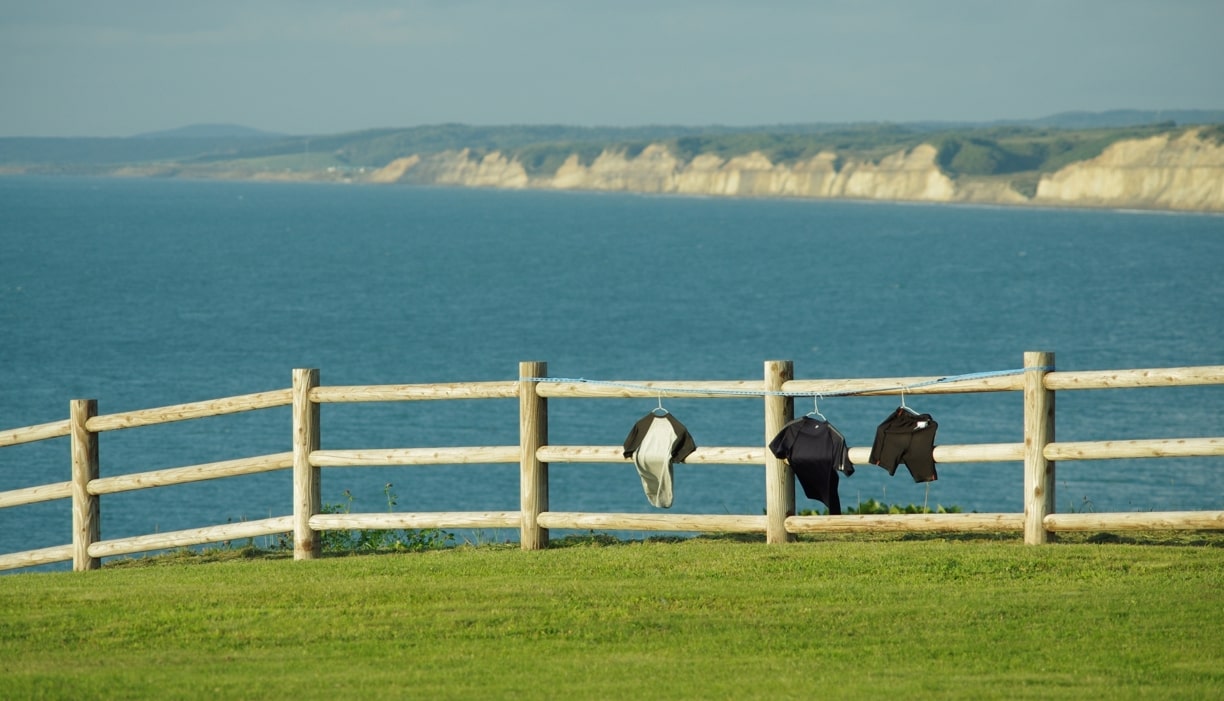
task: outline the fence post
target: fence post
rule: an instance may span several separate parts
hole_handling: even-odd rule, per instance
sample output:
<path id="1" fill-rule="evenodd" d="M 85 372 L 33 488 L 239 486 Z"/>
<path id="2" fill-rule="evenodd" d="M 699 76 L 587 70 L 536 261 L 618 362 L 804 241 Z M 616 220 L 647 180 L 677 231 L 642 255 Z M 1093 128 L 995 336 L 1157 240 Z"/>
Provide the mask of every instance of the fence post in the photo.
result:
<path id="1" fill-rule="evenodd" d="M 83 571 L 97 569 L 101 566 L 101 559 L 89 556 L 89 547 L 100 539 L 100 513 L 99 496 L 88 493 L 88 483 L 99 478 L 98 434 L 86 429 L 86 422 L 97 414 L 97 399 L 77 399 L 70 402 L 70 436 L 71 446 L 73 571 Z"/>
<path id="2" fill-rule="evenodd" d="M 1051 535 L 1044 527 L 1043 518 L 1054 511 L 1055 463 L 1045 458 L 1043 449 L 1055 440 L 1055 393 L 1044 386 L 1045 375 L 1055 366 L 1055 355 L 1050 352 L 1025 352 L 1024 357 L 1024 473 L 1025 492 L 1024 511 L 1025 544 L 1041 544 L 1049 542 Z"/>
<path id="3" fill-rule="evenodd" d="M 310 464 L 310 453 L 320 448 L 320 417 L 319 404 L 310 400 L 310 391 L 319 384 L 319 369 L 293 369 L 292 409 L 293 415 L 293 511 L 294 533 L 294 560 L 314 559 L 321 555 L 321 540 L 309 524 L 310 518 L 321 511 L 320 469 Z"/>
<path id="4" fill-rule="evenodd" d="M 794 541 L 794 536 L 786 531 L 785 521 L 787 517 L 795 514 L 795 492 L 793 476 L 789 465 L 766 449 L 766 485 L 767 543 L 782 543 Z M 766 361 L 764 367 L 764 385 L 767 393 L 764 398 L 765 412 L 765 445 L 767 446 L 782 428 L 793 419 L 794 402 L 792 397 L 768 393 L 781 391 L 783 384 L 793 378 L 793 361 Z"/>
<path id="5" fill-rule="evenodd" d="M 548 442 L 547 400 L 536 393 L 537 382 L 528 378 L 541 378 L 547 376 L 547 362 L 526 361 L 519 364 L 520 454 L 520 540 L 522 550 L 536 550 L 548 547 L 549 531 L 538 526 L 538 515 L 549 509 L 548 464 L 540 461 L 537 455 L 537 450 Z"/>

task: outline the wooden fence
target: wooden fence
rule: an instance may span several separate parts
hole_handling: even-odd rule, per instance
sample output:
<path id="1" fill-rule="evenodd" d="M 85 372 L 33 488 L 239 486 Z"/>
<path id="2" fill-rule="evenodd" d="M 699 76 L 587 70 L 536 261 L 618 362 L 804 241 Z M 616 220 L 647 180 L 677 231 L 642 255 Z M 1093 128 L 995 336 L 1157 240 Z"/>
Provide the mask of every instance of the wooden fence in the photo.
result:
<path id="1" fill-rule="evenodd" d="M 1055 442 L 1055 395 L 1056 391 L 1224 384 L 1224 366 L 1079 372 L 1055 372 L 1053 353 L 1028 352 L 1022 372 L 961 378 L 922 377 L 796 380 L 791 361 L 766 361 L 763 380 L 590 382 L 548 380 L 545 362 L 521 362 L 518 380 L 445 384 L 358 386 L 322 386 L 316 369 L 294 369 L 291 389 L 99 416 L 96 399 L 71 400 L 68 420 L 0 431 L 0 448 L 69 435 L 71 446 L 71 481 L 0 492 L 0 509 L 65 498 L 72 501 L 72 544 L 0 555 L 0 571 L 71 560 L 76 571 L 98 568 L 105 557 L 292 532 L 295 560 L 320 556 L 320 531 L 352 529 L 517 528 L 526 551 L 548 547 L 548 529 L 763 533 L 770 544 L 791 541 L 796 534 L 879 531 L 971 532 L 1023 532 L 1026 544 L 1043 544 L 1057 531 L 1149 530 L 1224 530 L 1224 511 L 1105 513 L 1054 513 L 1055 461 L 1224 455 L 1224 437 L 1076 442 Z M 996 392 L 1024 392 L 1024 442 L 937 446 L 937 462 L 1024 462 L 1024 513 L 796 516 L 794 479 L 789 466 L 765 447 L 793 416 L 795 396 L 894 395 L 904 392 L 914 395 Z M 702 515 L 553 512 L 548 503 L 549 464 L 625 462 L 621 446 L 550 445 L 548 439 L 548 398 L 713 398 L 748 395 L 764 397 L 765 440 L 757 446 L 697 448 L 685 464 L 763 465 L 767 506 L 764 515 Z M 511 398 L 519 399 L 519 445 L 327 451 L 320 446 L 320 406 L 326 403 Z M 320 469 L 333 467 L 447 464 L 520 464 L 520 509 L 516 511 L 390 513 L 321 513 Z M 282 406 L 292 406 L 292 451 L 184 467 L 108 477 L 100 477 L 98 435 L 104 432 Z M 287 469 L 293 471 L 292 514 L 258 520 L 109 540 L 99 534 L 101 495 Z M 850 450 L 851 461 L 866 465 L 868 448 L 856 447 Z"/>

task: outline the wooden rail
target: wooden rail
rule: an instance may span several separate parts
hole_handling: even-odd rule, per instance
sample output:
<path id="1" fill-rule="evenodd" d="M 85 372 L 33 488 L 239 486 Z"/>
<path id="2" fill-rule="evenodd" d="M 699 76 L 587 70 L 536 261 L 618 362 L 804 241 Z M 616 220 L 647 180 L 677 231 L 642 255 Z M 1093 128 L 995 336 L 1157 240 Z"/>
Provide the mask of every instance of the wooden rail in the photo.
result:
<path id="1" fill-rule="evenodd" d="M 269 455 L 133 474 L 99 478 L 90 481 L 87 488 L 89 494 L 98 495 L 195 482 L 278 470 L 292 467 L 292 453 L 280 453 Z"/>
<path id="2" fill-rule="evenodd" d="M 288 389 L 206 401 L 92 417 L 86 424 L 86 429 L 95 433 L 209 417 L 289 405 L 291 401 L 291 395 Z"/>
<path id="3" fill-rule="evenodd" d="M 798 533 L 840 532 L 844 533 L 867 532 L 993 532 L 1024 531 L 1024 514 L 955 513 L 948 514 L 843 515 L 821 517 L 793 516 L 787 518 L 788 530 Z"/>
<path id="4" fill-rule="evenodd" d="M 521 363 L 517 381 L 368 386 L 321 386 L 318 370 L 296 369 L 289 389 L 99 416 L 96 400 L 71 400 L 66 420 L 0 431 L 0 448 L 62 437 L 71 438 L 70 480 L 0 492 L 0 509 L 62 499 L 72 499 L 73 543 L 0 556 L 0 571 L 72 560 L 77 571 L 97 568 L 103 558 L 228 540 L 291 533 L 296 560 L 320 556 L 320 531 L 348 529 L 517 528 L 523 549 L 547 548 L 549 529 L 751 533 L 764 534 L 769 543 L 787 542 L 799 534 L 874 532 L 1023 532 L 1026 543 L 1041 544 L 1058 531 L 1145 530 L 1224 530 L 1224 511 L 1054 514 L 1054 473 L 1056 461 L 1205 456 L 1224 456 L 1224 437 L 1056 442 L 1054 398 L 1059 391 L 1224 384 L 1224 366 L 1071 372 L 1055 370 L 1053 353 L 1026 353 L 1024 371 L 954 378 L 936 376 L 844 379 L 795 379 L 791 361 L 768 361 L 762 380 L 712 381 L 551 381 L 544 362 Z M 1024 442 L 937 446 L 933 456 L 940 463 L 1024 462 L 1024 513 L 795 516 L 794 480 L 789 465 L 773 456 L 764 446 L 794 415 L 794 396 L 959 394 L 982 392 L 1024 393 Z M 655 398 L 763 398 L 766 430 L 762 445 L 699 447 L 685 463 L 764 466 L 766 503 L 765 514 L 722 515 L 553 512 L 548 505 L 548 466 L 572 463 L 626 463 L 621 446 L 551 445 L 548 441 L 548 399 Z M 319 472 L 322 468 L 470 464 L 520 464 L 520 508 L 516 511 L 324 514 L 319 499 Z M 325 403 L 519 399 L 519 445 L 335 450 L 320 448 L 320 405 Z M 294 471 L 290 514 L 254 521 L 108 540 L 99 533 L 100 496 L 111 494 L 276 470 Z M 292 451 L 125 475 L 100 476 L 99 433 L 282 406 L 292 407 Z M 869 447 L 850 448 L 852 462 L 867 464 Z"/>
<path id="5" fill-rule="evenodd" d="M 318 403 L 369 402 L 415 401 L 426 400 L 516 398 L 518 394 L 517 382 L 504 381 L 500 382 L 478 382 L 450 384 L 315 387 L 310 390 L 309 400 Z"/>
<path id="6" fill-rule="evenodd" d="M 68 420 L 54 422 L 20 428 L 0 431 L 0 447 L 9 446 L 66 436 L 70 434 L 70 425 Z"/>
<path id="7" fill-rule="evenodd" d="M 517 463 L 520 459 L 520 450 L 518 446 L 498 447 L 406 448 L 402 449 L 360 450 L 322 450 L 312 451 L 309 457 L 310 464 L 315 467 L 392 466 L 411 465 Z"/>
<path id="8" fill-rule="evenodd" d="M 88 552 L 91 557 L 97 558 L 137 553 L 161 549 L 188 546 L 203 543 L 258 537 L 286 532 L 292 528 L 293 519 L 289 515 L 253 521 L 236 523 L 97 542 L 90 544 Z"/>

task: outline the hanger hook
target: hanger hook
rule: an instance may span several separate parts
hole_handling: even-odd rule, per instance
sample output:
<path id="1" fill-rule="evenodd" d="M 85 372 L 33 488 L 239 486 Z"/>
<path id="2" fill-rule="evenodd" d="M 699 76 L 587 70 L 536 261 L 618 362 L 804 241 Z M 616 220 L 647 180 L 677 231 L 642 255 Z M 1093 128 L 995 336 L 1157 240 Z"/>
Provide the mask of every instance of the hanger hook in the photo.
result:
<path id="1" fill-rule="evenodd" d="M 657 393 L 657 402 L 658 400 L 657 408 L 652 411 L 653 415 L 661 417 L 667 415 L 668 413 L 667 409 L 664 408 L 662 402 L 662 395 L 661 391 Z"/>
<path id="2" fill-rule="evenodd" d="M 905 386 L 901 386 L 901 407 L 905 409 L 908 408 L 906 404 L 905 398 L 906 390 Z"/>
<path id="3" fill-rule="evenodd" d="M 818 393 L 813 395 L 813 401 L 814 407 L 812 412 L 808 416 L 818 417 L 823 420 L 827 420 L 826 418 L 819 410 L 818 402 L 822 395 Z"/>

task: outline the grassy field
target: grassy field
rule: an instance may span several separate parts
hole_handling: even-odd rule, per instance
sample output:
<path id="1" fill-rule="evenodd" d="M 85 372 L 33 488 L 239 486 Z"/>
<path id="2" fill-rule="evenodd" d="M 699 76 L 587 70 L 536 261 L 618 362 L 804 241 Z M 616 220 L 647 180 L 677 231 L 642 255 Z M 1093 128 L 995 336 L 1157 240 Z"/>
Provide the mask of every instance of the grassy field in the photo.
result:
<path id="1" fill-rule="evenodd" d="M 507 546 L 462 547 L 420 553 L 374 554 L 302 562 L 250 550 L 121 563 L 88 573 L 14 574 L 0 578 L 0 698 L 41 698 L 310 699 L 318 698 L 517 699 L 1099 698 L 1208 699 L 1224 697 L 1224 548 L 1219 540 L 1186 539 L 1176 544 L 1072 543 L 1030 548 L 1011 538 L 828 540 L 774 546 L 732 539 L 576 544 L 528 553 Z"/>

